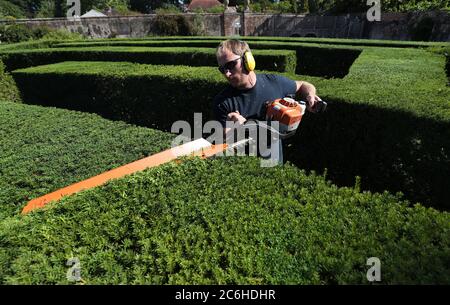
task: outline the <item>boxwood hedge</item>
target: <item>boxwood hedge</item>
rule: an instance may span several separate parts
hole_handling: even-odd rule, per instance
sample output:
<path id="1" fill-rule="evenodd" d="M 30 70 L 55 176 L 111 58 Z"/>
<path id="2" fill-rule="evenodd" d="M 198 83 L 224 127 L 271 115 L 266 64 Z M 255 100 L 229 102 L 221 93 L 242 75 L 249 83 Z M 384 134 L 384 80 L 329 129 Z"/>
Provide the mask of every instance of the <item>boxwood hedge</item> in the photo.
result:
<path id="1" fill-rule="evenodd" d="M 0 46 L 0 50 L 1 52 L 5 51 L 20 50 L 39 49 L 44 48 L 48 48 L 59 42 L 53 40 L 41 39 L 41 40 L 22 42 L 19 43 L 5 44 L 2 43 Z"/>
<path id="2" fill-rule="evenodd" d="M 341 78 L 348 74 L 349 69 L 362 50 L 360 47 L 348 46 L 343 47 L 336 45 L 304 44 L 296 42 L 256 41 L 252 41 L 250 45 L 252 50 L 257 50 L 261 49 L 268 50 L 295 50 L 297 55 L 297 64 L 295 73 L 331 78 L 332 77 Z M 102 40 L 90 42 L 75 42 L 54 44 L 53 47 L 58 48 L 74 47 L 81 48 L 92 46 L 102 47 L 111 46 L 122 46 L 173 47 L 177 48 L 184 47 L 209 48 L 216 48 L 222 39 L 218 40 L 141 40 Z"/>
<path id="3" fill-rule="evenodd" d="M 129 125 L 122 122 L 113 122 L 103 119 L 96 115 L 60 109 L 41 107 L 8 102 L 0 102 L 0 219 L 19 213 L 27 201 L 55 190 L 119 166 L 158 152 L 169 147 L 174 135 L 155 130 Z"/>
<path id="4" fill-rule="evenodd" d="M 56 64 L 36 67 L 13 71 L 13 75 L 22 93 L 23 99 L 28 103 L 54 106 L 71 109 L 98 113 L 107 118 L 122 120 L 143 126 L 169 131 L 174 121 L 181 120 L 192 122 L 194 112 L 204 113 L 205 119 L 212 119 L 210 105 L 213 94 L 221 90 L 224 85 L 224 79 L 216 69 L 211 67 L 163 66 L 136 64 L 127 62 L 64 62 Z M 47 88 L 51 83 L 52 89 Z"/>
<path id="5" fill-rule="evenodd" d="M 404 192 L 409 199 L 439 208 L 448 209 L 450 193 L 447 183 L 450 171 L 449 143 L 450 94 L 444 69 L 445 57 L 425 50 L 407 49 L 367 48 L 352 67 L 348 76 L 343 79 L 323 79 L 301 76 L 316 85 L 322 98 L 330 102 L 330 112 L 319 116 L 307 115 L 297 136 L 290 141 L 286 151 L 289 160 L 302 167 L 322 171 L 327 167 L 331 179 L 340 185 L 352 185 L 355 175 L 361 176 L 364 188 L 379 191 L 387 190 Z M 224 86 L 225 82 L 216 69 L 207 67 L 151 66 L 126 63 L 67 62 L 58 64 L 15 71 L 14 75 L 26 101 L 100 113 L 109 118 L 120 119 L 142 125 L 168 130 L 175 120 L 193 121 L 193 112 L 202 112 L 205 120 L 212 119 L 210 101 Z M 292 74 L 285 74 L 293 78 L 301 78 Z M 41 90 L 52 84 L 51 90 Z"/>
<path id="6" fill-rule="evenodd" d="M 296 37 L 245 36 L 242 36 L 238 38 L 240 39 L 253 42 L 253 41 L 274 42 L 280 43 L 284 42 L 302 44 L 326 44 L 333 45 L 356 46 L 369 47 L 367 46 L 380 47 L 409 48 L 420 48 L 437 47 L 446 45 L 446 42 L 407 41 L 389 40 L 361 39 L 350 39 L 328 38 Z M 100 39 L 71 41 L 75 43 L 86 42 L 104 42 L 139 41 L 208 41 L 221 41 L 225 37 L 221 36 L 161 36 L 148 36 L 150 37 L 138 38 L 110 38 Z"/>
<path id="7" fill-rule="evenodd" d="M 20 97 L 20 93 L 16 85 L 14 80 L 10 74 L 6 70 L 4 65 L 2 61 L 0 59 L 0 100 L 15 101 L 17 102 L 21 100 Z"/>
<path id="8" fill-rule="evenodd" d="M 444 69 L 446 57 L 423 50 L 405 49 L 377 49 L 371 48 L 365 50 L 352 67 L 348 76 L 343 80 L 315 81 L 321 97 L 332 102 L 328 114 L 312 116 L 303 122 L 300 134 L 290 142 L 288 159 L 295 160 L 297 165 L 304 168 L 317 170 L 327 168 L 331 179 L 337 183 L 347 185 L 354 181 L 354 176 L 361 173 L 364 188 L 381 191 L 387 188 L 393 191 L 403 191 L 413 201 L 417 201 L 442 209 L 450 209 L 450 189 L 448 185 L 450 169 L 450 87 L 446 86 L 448 81 Z"/>
<path id="9" fill-rule="evenodd" d="M 382 283 L 449 283 L 449 214 L 411 204 L 398 195 L 362 193 L 360 187 L 338 188 L 315 174 L 308 174 L 290 165 L 279 168 L 261 169 L 256 158 L 223 158 L 208 161 L 186 160 L 182 165 L 173 163 L 108 183 L 104 186 L 67 198 L 47 209 L 25 216 L 16 215 L 27 200 L 108 169 L 161 150 L 168 146 L 172 135 L 101 119 L 93 115 L 58 109 L 0 102 L 1 165 L 0 282 L 5 283 L 67 283 L 67 259 L 80 258 L 82 282 L 92 284 L 163 284 L 208 284 L 215 283 L 268 284 L 366 283 L 367 258 L 377 256 L 382 261 Z M 286 145 L 289 159 L 307 169 L 327 169 L 328 177 L 342 184 L 353 184 L 354 175 L 362 175 L 362 188 L 401 190 L 409 197 L 440 208 L 448 208 L 449 140 L 449 92 L 444 68 L 445 56 L 418 50 L 374 49 L 366 47 L 346 78 L 327 80 L 301 76 L 317 85 L 320 96 L 330 102 L 330 111 L 320 116 L 307 115 L 302 122 L 299 134 Z M 210 117 L 210 99 L 226 84 L 215 68 L 154 66 L 125 63 L 69 63 L 19 70 L 14 75 L 27 102 L 59 106 L 97 112 L 109 117 L 163 129 L 169 128 L 174 118 L 191 120 L 193 112 L 203 112 L 205 120 Z"/>
<path id="10" fill-rule="evenodd" d="M 42 210 L 23 216 L 14 216 L 0 222 L 0 281 L 5 284 L 69 284 L 67 261 L 73 257 L 80 261 L 80 282 L 86 284 L 367 284 L 368 257 L 377 257 L 381 260 L 382 284 L 449 284 L 450 214 L 418 206 L 411 208 L 399 197 L 387 194 L 373 194 L 353 188 L 339 188 L 325 181 L 323 177 L 310 175 L 290 165 L 273 168 L 262 168 L 256 158 L 223 158 L 213 160 L 186 160 L 182 164 L 172 163 L 150 169 L 64 199 Z"/>
<path id="11" fill-rule="evenodd" d="M 125 61 L 139 63 L 167 65 L 212 66 L 217 66 L 217 62 L 215 54 L 215 49 L 201 48 L 166 48 L 144 47 L 87 47 L 83 48 L 56 48 L 42 49 L 20 50 L 0 52 L 0 57 L 9 71 L 16 69 L 65 61 Z M 296 66 L 296 53 L 292 50 L 255 50 L 253 53 L 259 69 L 271 71 L 286 72 L 295 72 Z"/>

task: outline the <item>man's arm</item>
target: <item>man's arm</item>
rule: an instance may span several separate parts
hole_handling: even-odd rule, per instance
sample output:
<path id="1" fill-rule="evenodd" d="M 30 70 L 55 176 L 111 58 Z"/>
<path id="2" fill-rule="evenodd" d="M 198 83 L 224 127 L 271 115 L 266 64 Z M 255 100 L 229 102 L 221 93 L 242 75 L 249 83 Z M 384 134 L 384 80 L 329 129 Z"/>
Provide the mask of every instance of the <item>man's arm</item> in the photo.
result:
<path id="1" fill-rule="evenodd" d="M 316 94 L 316 88 L 312 84 L 305 81 L 296 81 L 297 88 L 296 93 L 296 95 L 307 102 L 307 110 L 311 112 L 316 112 L 316 106 L 318 101 L 321 101 L 320 96 L 319 98 Z"/>

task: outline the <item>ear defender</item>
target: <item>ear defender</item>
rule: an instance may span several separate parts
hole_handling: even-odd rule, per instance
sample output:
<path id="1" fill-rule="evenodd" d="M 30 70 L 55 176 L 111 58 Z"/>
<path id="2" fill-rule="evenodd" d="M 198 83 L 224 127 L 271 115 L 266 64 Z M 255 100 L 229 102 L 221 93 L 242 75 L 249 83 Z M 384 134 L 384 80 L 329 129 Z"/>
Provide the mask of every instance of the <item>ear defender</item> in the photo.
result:
<path id="1" fill-rule="evenodd" d="M 256 65 L 255 59 L 250 51 L 246 51 L 243 56 L 243 58 L 245 69 L 249 72 L 254 70 Z"/>

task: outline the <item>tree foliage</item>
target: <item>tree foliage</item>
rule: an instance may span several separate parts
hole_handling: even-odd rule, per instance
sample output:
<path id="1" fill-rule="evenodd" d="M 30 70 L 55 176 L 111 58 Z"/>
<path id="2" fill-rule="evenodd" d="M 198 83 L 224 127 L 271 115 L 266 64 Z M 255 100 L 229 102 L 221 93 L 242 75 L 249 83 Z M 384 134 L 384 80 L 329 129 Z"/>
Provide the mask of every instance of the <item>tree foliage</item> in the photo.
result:
<path id="1" fill-rule="evenodd" d="M 256 0 L 251 0 L 251 9 L 255 12 L 282 13 L 303 13 L 326 14 L 341 14 L 363 12 L 367 11 L 369 6 L 365 0 Z M 67 9 L 66 0 L 0 0 L 0 17 L 11 16 L 16 18 L 29 17 L 64 17 Z M 80 0 L 81 4 L 81 12 L 84 13 L 91 9 L 104 10 L 109 7 L 114 8 L 120 12 L 134 11 L 146 14 L 155 12 L 155 10 L 171 6 L 181 7 L 181 4 L 187 4 L 192 0 Z M 450 0 L 381 0 L 381 8 L 383 12 L 402 12 L 422 10 L 441 10 L 450 11 Z M 231 0 L 229 6 L 238 6 L 238 12 L 244 7 L 244 0 Z"/>

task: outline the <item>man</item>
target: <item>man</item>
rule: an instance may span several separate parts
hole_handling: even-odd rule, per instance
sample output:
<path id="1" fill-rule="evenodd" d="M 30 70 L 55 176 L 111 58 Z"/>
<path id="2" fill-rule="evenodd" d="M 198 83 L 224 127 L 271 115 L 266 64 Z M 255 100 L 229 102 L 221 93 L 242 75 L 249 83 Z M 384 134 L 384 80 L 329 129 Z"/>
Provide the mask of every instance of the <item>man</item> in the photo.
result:
<path id="1" fill-rule="evenodd" d="M 215 97 L 213 107 L 215 118 L 221 123 L 224 128 L 224 133 L 227 137 L 232 128 L 226 127 L 226 122 L 229 121 L 242 125 L 249 119 L 265 120 L 265 112 L 266 102 L 285 97 L 293 94 L 297 95 L 298 99 L 303 100 L 307 103 L 307 111 L 316 112 L 317 102 L 322 100 L 316 94 L 316 88 L 310 83 L 303 81 L 295 81 L 279 75 L 265 74 L 257 74 L 253 71 L 251 63 L 249 65 L 246 52 L 251 52 L 247 43 L 240 40 L 231 39 L 221 42 L 216 51 L 216 55 L 219 66 L 219 70 L 225 77 L 230 84 L 224 90 Z"/>

